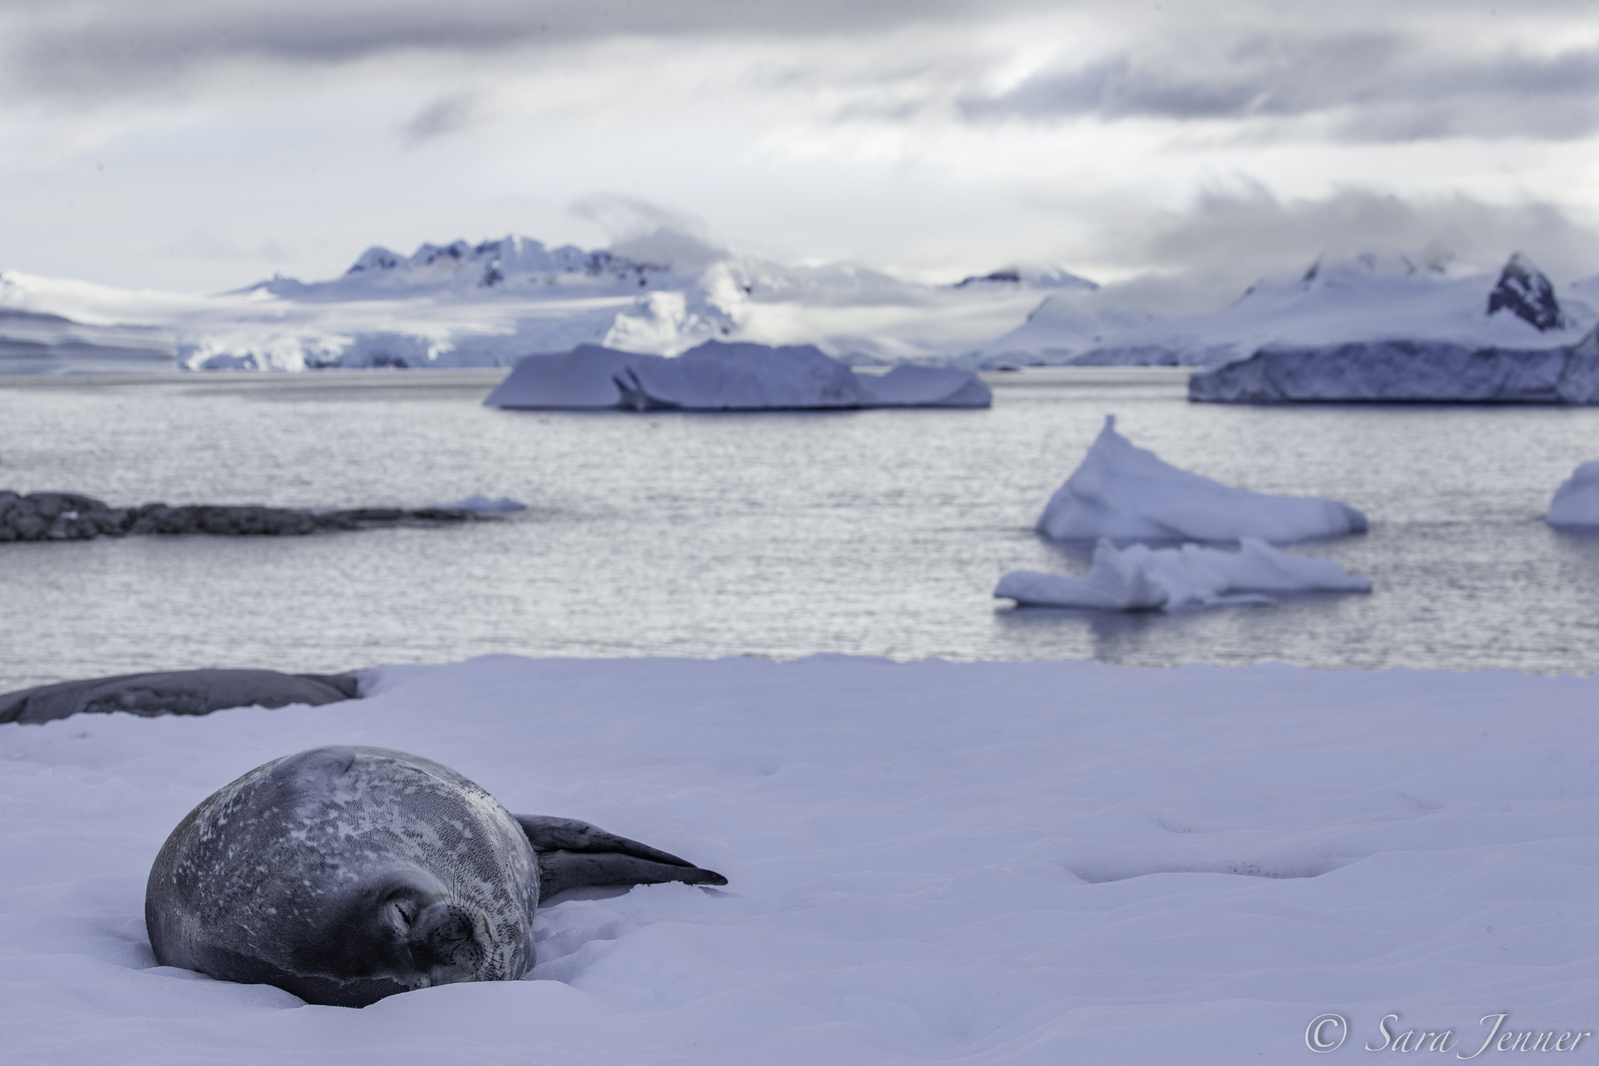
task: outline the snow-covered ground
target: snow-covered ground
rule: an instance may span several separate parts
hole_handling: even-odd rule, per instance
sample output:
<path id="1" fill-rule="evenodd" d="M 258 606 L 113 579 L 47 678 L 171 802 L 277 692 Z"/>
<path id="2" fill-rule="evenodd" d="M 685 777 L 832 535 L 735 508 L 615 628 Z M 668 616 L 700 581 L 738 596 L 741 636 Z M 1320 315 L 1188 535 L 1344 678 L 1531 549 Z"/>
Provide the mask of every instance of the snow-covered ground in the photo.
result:
<path id="1" fill-rule="evenodd" d="M 437 667 L 381 667 L 368 677 L 368 699 L 315 708 L 237 709 L 202 718 L 95 716 L 0 729 L 0 963 L 7 1006 L 0 1060 L 13 1063 L 619 1063 L 1221 1063 L 1313 1061 L 1305 1040 L 1313 1019 L 1336 1013 L 1352 1030 L 1334 1062 L 1362 1058 L 1389 1033 L 1448 1031 L 1453 1054 L 1470 1055 L 1504 1014 L 1503 1034 L 1599 1032 L 1599 679 L 1503 673 L 1312 671 L 1279 666 L 1129 670 L 1087 663 L 894 663 L 830 656 L 801 660 L 539 660 L 499 657 Z M 214 789 L 269 758 L 324 743 L 384 744 L 442 761 L 478 781 L 515 812 L 579 816 L 727 873 L 725 891 L 663 885 L 541 908 L 538 965 L 528 981 L 425 989 L 360 1010 L 307 1006 L 272 987 L 225 984 L 154 965 L 140 916 L 148 864 L 177 820 Z M 1570 1060 L 1592 1059 L 1595 1038 L 1585 1037 Z M 1315 1030 L 1327 1042 L 1342 1034 L 1332 1021 Z"/>

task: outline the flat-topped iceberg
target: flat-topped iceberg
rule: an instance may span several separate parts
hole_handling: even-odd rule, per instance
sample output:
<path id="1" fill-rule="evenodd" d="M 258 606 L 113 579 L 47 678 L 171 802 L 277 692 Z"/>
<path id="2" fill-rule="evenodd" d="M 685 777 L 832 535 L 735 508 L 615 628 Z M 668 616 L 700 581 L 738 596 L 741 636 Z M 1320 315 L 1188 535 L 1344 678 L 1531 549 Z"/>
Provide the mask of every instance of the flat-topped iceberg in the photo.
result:
<path id="1" fill-rule="evenodd" d="M 1014 599 L 1018 605 L 1116 610 L 1173 609 L 1274 602 L 1273 594 L 1319 591 L 1370 592 L 1370 579 L 1350 574 L 1329 560 L 1300 557 L 1278 550 L 1258 539 L 1245 537 L 1237 552 L 1186 544 L 1178 548 L 1153 549 L 1138 543 L 1119 550 L 1108 538 L 1098 541 L 1089 574 L 1080 577 L 1025 570 L 1006 573 L 994 591 L 996 597 Z"/>
<path id="2" fill-rule="evenodd" d="M 1578 466 L 1571 477 L 1559 486 L 1552 500 L 1546 521 L 1549 525 L 1559 527 L 1599 527 L 1599 461 L 1589 461 Z"/>
<path id="3" fill-rule="evenodd" d="M 1242 360 L 1193 375 L 1189 381 L 1189 398 L 1194 401 L 1261 403 L 1304 402 L 1433 402 L 1599 404 L 1599 332 L 1597 328 L 1573 345 L 1541 349 L 1473 348 L 1449 342 L 1395 339 L 1322 346 L 1265 348 Z"/>
<path id="4" fill-rule="evenodd" d="M 526 357 L 484 401 L 486 405 L 528 409 L 745 410 L 904 407 L 987 407 L 991 402 L 991 391 L 973 372 L 946 368 L 899 366 L 882 375 L 858 373 L 812 346 L 771 347 L 757 344 L 709 341 L 674 358 L 582 345 L 567 353 Z"/>
<path id="5" fill-rule="evenodd" d="M 1107 537 L 1122 540 L 1184 541 L 1188 540 L 1222 542 L 1253 538 L 1279 544 L 1366 531 L 1367 521 L 1361 512 L 1340 502 L 1322 498 L 1272 496 L 1230 486 L 1169 465 L 1149 450 L 1137 448 L 1115 431 L 1115 416 L 1107 416 L 1105 426 L 1077 469 L 1052 496 L 1035 528 L 1049 538 L 1092 540 Z"/>

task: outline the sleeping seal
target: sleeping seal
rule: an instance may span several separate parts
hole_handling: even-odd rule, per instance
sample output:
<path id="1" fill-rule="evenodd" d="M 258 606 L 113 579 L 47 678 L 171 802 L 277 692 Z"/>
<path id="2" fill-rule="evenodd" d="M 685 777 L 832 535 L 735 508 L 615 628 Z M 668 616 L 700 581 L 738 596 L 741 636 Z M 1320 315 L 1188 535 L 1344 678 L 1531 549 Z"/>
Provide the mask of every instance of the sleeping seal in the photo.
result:
<path id="1" fill-rule="evenodd" d="M 181 821 L 160 850 L 149 877 L 145 908 L 148 933 L 158 962 L 237 982 L 271 984 L 317 1004 L 364 1006 L 393 993 L 445 983 L 519 979 L 534 965 L 533 916 L 539 902 L 571 887 L 681 882 L 722 886 L 726 878 L 664 852 L 569 819 L 511 815 L 486 792 L 456 772 L 424 758 L 375 747 L 322 747 L 269 762 L 214 793 Z"/>

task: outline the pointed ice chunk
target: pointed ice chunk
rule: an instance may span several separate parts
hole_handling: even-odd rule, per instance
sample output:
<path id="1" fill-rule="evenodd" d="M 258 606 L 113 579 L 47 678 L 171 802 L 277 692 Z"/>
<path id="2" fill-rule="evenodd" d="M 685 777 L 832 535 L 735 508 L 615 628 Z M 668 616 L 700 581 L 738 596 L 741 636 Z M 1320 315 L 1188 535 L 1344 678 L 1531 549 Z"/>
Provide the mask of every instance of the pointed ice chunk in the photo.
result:
<path id="1" fill-rule="evenodd" d="M 1138 448 L 1114 431 L 1114 416 L 1107 416 L 1105 426 L 1078 468 L 1052 497 L 1037 524 L 1038 531 L 1054 539 L 1094 539 L 1235 541 L 1248 536 L 1278 544 L 1366 531 L 1366 516 L 1348 505 L 1324 498 L 1271 496 L 1229 486 L 1171 466 L 1147 450 Z"/>
<path id="2" fill-rule="evenodd" d="M 1599 527 L 1599 460 L 1579 464 L 1571 477 L 1559 486 L 1552 500 L 1546 521 L 1549 525 L 1559 527 Z"/>

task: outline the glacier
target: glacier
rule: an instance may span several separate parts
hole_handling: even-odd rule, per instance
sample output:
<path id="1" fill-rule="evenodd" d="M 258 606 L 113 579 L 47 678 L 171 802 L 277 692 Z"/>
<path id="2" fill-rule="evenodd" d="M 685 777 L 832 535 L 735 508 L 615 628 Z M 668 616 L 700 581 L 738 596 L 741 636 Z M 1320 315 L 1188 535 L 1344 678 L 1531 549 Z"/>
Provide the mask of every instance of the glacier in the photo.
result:
<path id="1" fill-rule="evenodd" d="M 80 373 L 171 370 L 176 354 L 176 339 L 169 331 L 154 326 L 125 324 L 114 321 L 82 322 L 57 314 L 7 308 L 0 303 L 0 374 L 51 374 L 70 369 Z"/>
<path id="2" fill-rule="evenodd" d="M 1317 497 L 1288 497 L 1263 494 L 1231 486 L 1169 465 L 1149 450 L 1139 448 L 1115 431 L 1115 415 L 1110 415 L 1079 466 L 1050 499 L 1035 528 L 1041 533 L 1056 540 L 1128 540 L 1228 542 L 1251 538 L 1277 544 L 1367 531 L 1367 520 L 1361 512 L 1341 502 Z"/>
<path id="3" fill-rule="evenodd" d="M 974 373 L 956 369 L 903 365 L 880 375 L 856 372 L 812 346 L 772 347 L 758 344 L 709 341 L 674 358 L 620 351 L 593 345 L 579 346 L 570 352 L 526 357 L 484 401 L 486 405 L 520 409 L 742 410 L 898 407 L 989 407 L 991 391 Z"/>
<path id="4" fill-rule="evenodd" d="M 525 237 L 421 246 L 409 257 L 382 247 L 369 248 L 338 278 L 308 282 L 277 276 L 240 290 L 209 295 L 138 291 L 9 271 L 0 273 L 0 313 L 54 317 L 56 331 L 76 331 L 91 343 L 28 362 L 9 357 L 7 323 L 0 319 L 0 372 L 67 373 L 89 369 L 297 371 L 330 368 L 504 367 L 534 353 L 564 352 L 586 344 L 641 354 L 676 355 L 712 339 L 778 345 L 809 344 L 850 365 L 941 364 L 1013 326 L 1043 294 L 1094 285 L 1057 267 L 1009 268 L 954 284 L 928 284 L 849 264 L 795 265 L 715 248 L 688 236 L 663 232 L 606 249 L 552 248 Z M 154 357 L 140 355 L 153 342 Z"/>
<path id="5" fill-rule="evenodd" d="M 1474 348 L 1447 342 L 1397 339 L 1306 347 L 1267 347 L 1242 360 L 1194 374 L 1189 380 L 1189 399 L 1202 402 L 1265 403 L 1300 402 L 1437 402 L 1599 404 L 1599 331 L 1598 327 L 1573 345 L 1540 349 Z"/>
<path id="6" fill-rule="evenodd" d="M 1592 528 L 1599 527 L 1599 460 L 1579 464 L 1570 478 L 1560 485 L 1555 493 L 1545 520 L 1550 526 L 1561 527 Z"/>
<path id="7" fill-rule="evenodd" d="M 1396 339 L 1469 348 L 1523 348 L 1574 343 L 1599 320 L 1599 276 L 1580 279 L 1559 298 L 1552 283 L 1525 255 L 1513 254 L 1498 273 L 1392 255 L 1363 255 L 1348 260 L 1316 261 L 1298 278 L 1258 281 L 1227 309 L 1167 319 L 1114 287 L 1056 292 L 1042 301 L 1021 325 L 958 360 L 959 365 L 988 369 L 1037 365 L 1162 365 L 1215 366 L 1246 358 L 1262 348 L 1343 345 Z"/>
<path id="8" fill-rule="evenodd" d="M 422 245 L 409 256 L 378 245 L 364 251 L 339 277 L 309 282 L 278 276 L 229 292 L 206 295 L 129 290 L 7 271 L 0 273 L 0 372 L 65 373 L 93 370 L 300 370 L 334 368 L 506 367 L 529 355 L 592 345 L 634 353 L 674 356 L 711 340 L 786 346 L 809 344 L 849 365 L 946 365 L 979 370 L 1041 365 L 1220 365 L 1272 346 L 1312 346 L 1392 340 L 1513 349 L 1574 344 L 1599 318 L 1599 275 L 1558 289 L 1525 255 L 1513 255 L 1497 275 L 1481 267 L 1384 254 L 1317 262 L 1296 278 L 1258 281 L 1228 308 L 1175 317 L 1138 282 L 1103 286 L 1053 265 L 1006 267 L 949 284 L 926 282 L 846 263 L 790 265 L 665 230 L 606 248 L 550 247 L 527 237 Z"/>
<path id="9" fill-rule="evenodd" d="M 1350 574 L 1330 560 L 1296 556 L 1272 547 L 1257 538 L 1243 537 L 1237 553 L 1190 543 L 1173 548 L 1155 548 L 1135 543 L 1119 550 L 1107 537 L 1097 543 L 1089 573 L 1081 577 L 1027 570 L 1006 573 L 995 588 L 994 597 L 1016 600 L 1017 605 L 1115 610 L 1163 609 L 1169 611 L 1201 607 L 1274 602 L 1271 594 L 1319 591 L 1370 592 L 1370 579 Z"/>

